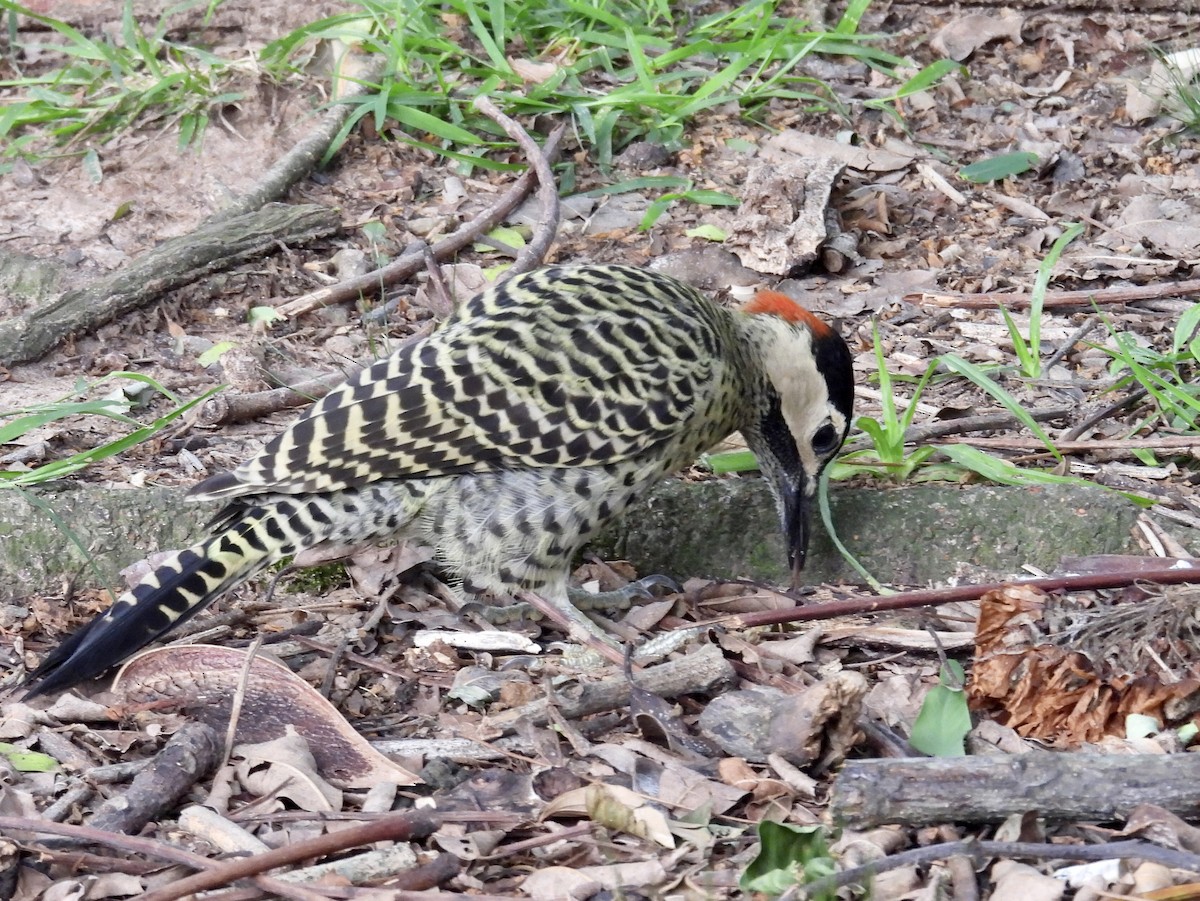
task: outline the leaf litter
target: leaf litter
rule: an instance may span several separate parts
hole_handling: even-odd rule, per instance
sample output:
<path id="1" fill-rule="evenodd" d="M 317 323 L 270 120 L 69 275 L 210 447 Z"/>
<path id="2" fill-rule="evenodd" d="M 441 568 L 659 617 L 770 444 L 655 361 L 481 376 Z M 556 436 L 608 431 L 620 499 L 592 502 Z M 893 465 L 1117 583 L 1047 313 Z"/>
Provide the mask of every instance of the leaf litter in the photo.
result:
<path id="1" fill-rule="evenodd" d="M 218 628 L 223 645 L 263 631 L 276 639 L 265 646 L 306 677 L 302 688 L 259 655 L 230 650 L 232 664 L 189 658 L 221 650 L 179 647 L 150 651 L 148 675 L 170 690 L 91 703 L 65 697 L 44 711 L 6 700 L 0 736 L 52 755 L 63 765 L 53 774 L 19 771 L 0 788 L 2 815 L 85 821 L 103 794 L 121 794 L 107 767 L 153 764 L 160 738 L 180 728 L 179 702 L 202 707 L 219 728 L 242 693 L 239 720 L 268 729 L 308 711 L 351 745 L 369 739 L 424 780 L 414 789 L 381 764 L 364 782 L 331 790 L 326 782 L 349 753 L 318 733 L 284 729 L 288 751 L 253 738 L 212 783 L 208 802 L 267 848 L 430 799 L 445 818 L 435 845 L 458 860 L 459 870 L 433 885 L 496 897 L 594 897 L 599 890 L 687 898 L 741 896 L 738 881 L 758 846 L 753 824 L 768 818 L 806 826 L 820 821 L 834 766 L 842 757 L 899 754 L 926 692 L 938 683 L 937 646 L 919 625 L 970 637 L 974 612 L 865 618 L 809 636 L 717 634 L 723 654 L 661 696 L 642 687 L 646 671 L 579 670 L 565 657 L 411 641 L 429 628 L 459 628 L 442 603 L 446 591 L 404 556 L 356 557 L 354 585 L 287 597 Z M 638 231 L 652 194 L 583 202 L 563 221 L 555 257 L 698 268 L 715 289 L 753 285 L 747 271 L 789 273 L 810 306 L 839 317 L 855 348 L 862 385 L 873 371 L 872 317 L 893 371 L 919 376 L 930 358 L 950 351 L 978 364 L 1009 364 L 1013 341 L 998 310 L 934 304 L 941 295 L 1030 289 L 1042 258 L 1069 220 L 1091 226 L 1063 255 L 1050 290 L 1194 276 L 1200 225 L 1195 144 L 1161 116 L 1161 73 L 1140 50 L 1177 32 L 1184 13 L 1026 10 L 991 14 L 898 4 L 872 12 L 898 52 L 966 61 L 972 76 L 891 103 L 899 119 L 866 104 L 893 91 L 859 63 L 820 65 L 848 106 L 858 143 L 838 141 L 836 120 L 773 101 L 759 114 L 778 134 L 770 136 L 719 107 L 694 119 L 682 147 L 619 157 L 627 172 L 684 178 L 697 188 L 733 194 L 791 168 L 842 174 L 828 199 L 842 221 L 825 221 L 825 197 L 792 221 L 769 222 L 776 250 L 739 229 L 738 211 L 674 202 L 647 232 Z M 1188 722 L 1197 671 L 1191 656 L 1192 598 L 1183 588 L 1148 598 L 1050 597 L 1019 589 L 984 599 L 969 692 L 996 745 L 1026 749 L 1030 737 L 1071 748 L 1124 735 L 1126 712 L 1154 713 L 1163 725 Z M 266 334 L 242 314 L 270 299 L 311 290 L 345 246 L 311 246 L 186 290 L 8 374 L 4 398 L 65 396 L 79 372 L 107 372 L 133 361 L 177 392 L 198 392 L 235 376 L 241 353 L 201 365 L 202 352 L 230 341 L 290 383 L 360 360 L 444 312 L 425 291 L 400 294 L 389 333 L 362 328 L 352 310 L 332 306 Z M 1115 335 L 1166 353 L 1187 297 L 1044 311 L 1039 352 L 1059 357 L 1042 380 L 1004 379 L 1024 407 L 1061 402 L 1091 412 L 1126 402 L 1076 438 L 1139 437 L 1142 449 L 1069 454 L 1066 470 L 1156 494 L 1175 522 L 1195 522 L 1194 451 L 1156 453 L 1155 439 L 1188 433 L 1149 396 L 1136 397 L 1114 370 Z M 207 185 L 249 151 L 215 130 L 187 167 L 142 136 L 110 149 L 109 170 L 127 173 L 85 189 L 68 166 L 6 178 L 6 244 L 27 251 L 65 241 L 86 266 L 116 267 L 157 237 L 181 233 L 209 212 Z M 357 235 L 363 253 L 395 257 L 409 240 L 451 228 L 497 185 L 417 150 L 353 137 L 334 178 L 305 185 L 304 193 L 342 209 L 347 222 L 385 221 L 383 232 Z M 87 890 L 89 898 L 116 897 L 172 884 L 173 871 L 118 873 L 124 852 L 80 881 L 66 854 L 43 848 L 42 867 L 19 866 L 14 898 Z M 734 612 L 794 604 L 792 596 L 743 585 L 693 585 L 659 603 L 654 616 L 667 628 L 713 617 L 715 600 Z M 106 594 L 85 589 L 68 610 L 37 597 L 5 627 L 29 651 L 109 602 Z M 85 480 L 186 485 L 196 471 L 160 444 L 84 471 Z M 832 849 L 845 867 L 982 828 L 968 823 L 933 835 L 892 827 L 847 831 Z M 984 874 L 989 897 L 1058 897 L 1068 877 L 1002 860 Z M 275 425 L 232 426 L 190 450 L 210 472 L 237 464 Z M 959 380 L 931 383 L 917 420 L 993 409 L 992 398 Z M 954 861 L 877 876 L 874 897 L 912 897 L 953 881 Z M 1037 155 L 1032 171 L 979 185 L 956 177 L 959 167 L 1014 151 Z M 167 808 L 148 834 L 207 853 L 218 844 Z M 1127 894 L 1185 879 L 1142 867 L 1087 876 Z M 820 244 L 848 230 L 859 239 L 835 277 L 811 272 Z M 686 234 L 703 225 L 734 236 L 738 260 L 711 254 Z M 583 718 L 560 713 L 604 680 L 626 686 Z M 1126 828 L 1170 832 L 1187 849 L 1189 824 L 1142 811 Z M 97 439 L 56 426 L 35 437 L 50 456 Z M 580 576 L 609 589 L 638 574 L 591 567 Z M 451 270 L 456 294 L 480 283 L 479 261 Z M 169 174 L 176 189 L 156 208 L 146 187 Z M 605 184 L 605 176 L 579 157 L 579 189 Z M 1057 826 L 1060 844 L 1087 844 L 1087 833 L 1070 822 Z M 394 886 L 414 864 L 408 857 L 371 881 Z M 270 122 L 266 104 L 245 101 L 241 120 Z M 286 146 L 285 134 L 241 127 L 241 135 Z M 521 618 L 506 627 L 545 640 L 538 623 Z M 128 216 L 107 220 L 130 193 L 143 201 Z M 35 840 L 7 824 L 0 831 L 0 870 L 9 836 Z M 878 417 L 883 398 L 867 389 L 862 412 Z M 264 38 L 253 15 L 240 24 L 245 40 Z M 1028 335 L 1029 314 L 1013 307 L 1015 326 Z M 521 61 L 529 79 L 545 78 L 544 66 Z"/>

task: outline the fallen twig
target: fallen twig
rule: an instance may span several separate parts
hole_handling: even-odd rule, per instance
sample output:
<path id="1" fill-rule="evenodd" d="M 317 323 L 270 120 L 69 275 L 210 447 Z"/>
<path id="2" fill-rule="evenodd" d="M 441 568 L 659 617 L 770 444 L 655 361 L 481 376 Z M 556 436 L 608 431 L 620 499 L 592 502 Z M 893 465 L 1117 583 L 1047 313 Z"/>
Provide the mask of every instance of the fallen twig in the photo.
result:
<path id="1" fill-rule="evenodd" d="M 314 205 L 293 206 L 272 203 L 256 211 L 200 226 L 189 234 L 167 240 L 118 271 L 0 323 L 0 367 L 39 358 L 70 334 L 89 334 L 98 327 L 161 296 L 164 292 L 192 282 L 206 275 L 277 250 L 281 243 L 300 243 L 338 230 L 341 226 L 337 216 L 325 207 Z"/>
<path id="2" fill-rule="evenodd" d="M 366 92 L 383 73 L 383 64 L 380 58 L 375 60 L 342 91 L 335 104 L 325 112 L 310 131 L 279 158 L 250 190 L 205 220 L 205 225 L 221 222 L 235 216 L 254 211 L 269 202 L 282 200 L 291 187 L 316 167 L 356 107 L 347 101 Z"/>
<path id="3" fill-rule="evenodd" d="M 1052 442 L 1057 450 L 1065 454 L 1084 453 L 1101 450 L 1113 450 L 1117 451 L 1187 449 L 1200 446 L 1200 436 L 1187 436 L 1173 435 L 1132 439 L 1057 440 Z M 1023 451 L 1048 451 L 1045 443 L 1036 438 L 1011 437 L 967 438 L 948 438 L 946 443 L 962 443 L 982 447 Z"/>
<path id="4" fill-rule="evenodd" d="M 1099 410 L 1072 428 L 1063 435 L 1063 439 L 1069 441 L 1077 439 L 1101 421 L 1114 414 L 1133 405 L 1148 395 L 1149 391 L 1144 387 L 1140 387 L 1129 393 L 1126 397 Z"/>
<path id="5" fill-rule="evenodd" d="M 853 830 L 866 830 L 891 823 L 919 826 L 943 823 L 997 823 L 1032 810 L 1049 822 L 1109 822 L 1123 818 L 1141 803 L 1155 804 L 1185 819 L 1200 815 L 1200 759 L 1196 755 L 1072 753 L 1033 751 L 1028 753 L 935 758 L 870 759 L 845 761 L 829 793 L 829 812 L 835 822 Z"/>
<path id="6" fill-rule="evenodd" d="M 310 858 L 322 857 L 356 847 L 382 841 L 414 841 L 432 834 L 440 825 L 440 818 L 428 812 L 406 812 L 357 826 L 353 826 L 310 839 L 296 842 L 260 855 L 224 861 L 199 873 L 142 895 L 143 901 L 174 901 L 187 895 L 217 888 L 247 877 L 260 875 L 266 871 Z"/>
<path id="7" fill-rule="evenodd" d="M 26 817 L 0 816 L 0 834 L 10 837 L 14 831 L 61 836 L 75 841 L 109 847 L 127 854 L 137 854 L 205 871 L 222 867 L 221 863 L 191 852 L 152 839 L 105 831 L 94 827 L 58 823 Z M 257 886 L 269 892 L 298 901 L 312 901 L 316 898 L 326 899 L 301 886 L 292 886 L 268 876 L 256 875 L 253 880 Z"/>
<path id="8" fill-rule="evenodd" d="M 201 723 L 189 722 L 176 731 L 154 758 L 152 765 L 138 773 L 124 792 L 107 800 L 91 819 L 91 826 L 104 831 L 134 833 L 163 812 L 169 809 L 200 780 L 215 768 L 221 757 L 221 739 L 213 729 Z"/>
<path id="9" fill-rule="evenodd" d="M 1066 339 L 1059 346 L 1045 362 L 1042 368 L 1042 372 L 1049 372 L 1065 358 L 1068 353 L 1093 330 L 1099 325 L 1098 318 L 1093 316 L 1088 318 L 1079 328 Z"/>
<path id="10" fill-rule="evenodd" d="M 1128 303 L 1194 294 L 1200 294 L 1200 278 L 1178 282 L 1138 286 L 1116 286 L 1107 288 L 1070 291 L 1047 291 L 1043 301 L 1043 309 L 1072 309 Z M 988 309 L 1002 306 L 1009 309 L 1025 309 L 1033 304 L 1034 294 L 1025 292 L 992 292 L 976 294 L 936 294 L 921 292 L 903 296 L 905 301 L 913 304 L 972 309 Z"/>
<path id="11" fill-rule="evenodd" d="M 988 413 L 915 425 L 906 430 L 904 438 L 906 444 L 919 444 L 933 439 L 979 431 L 986 431 L 1017 426 L 1021 423 L 1014 415 L 1005 411 L 995 411 Z M 1052 421 L 1069 417 L 1077 408 L 1073 406 L 1034 409 L 1027 412 L 1037 422 Z M 870 447 L 873 442 L 864 434 L 846 445 L 843 454 Z M 216 401 L 224 395 L 217 395 L 210 402 Z"/>
<path id="12" fill-rule="evenodd" d="M 1012 585 L 1026 586 L 1046 591 L 1081 591 L 1120 588 L 1140 583 L 1177 584 L 1184 583 L 1200 583 L 1200 566 L 1184 567 L 1177 564 L 1169 568 L 1151 569 L 1063 576 L 918 590 L 883 596 L 863 596 L 827 602 L 807 607 L 739 614 L 710 621 L 710 625 L 721 625 L 732 628 L 746 628 L 792 622 L 811 621 L 977 600 L 990 591 L 998 591 Z"/>
<path id="13" fill-rule="evenodd" d="M 285 316 L 293 317 L 330 304 L 355 300 L 362 296 L 370 296 L 380 292 L 387 287 L 412 276 L 425 265 L 423 252 L 404 254 L 388 265 L 361 276 L 276 304 L 276 310 Z M 532 189 L 537 180 L 535 172 L 531 170 L 525 173 L 490 207 L 445 238 L 432 246 L 431 251 L 435 259 L 441 261 L 449 258 L 472 243 L 480 235 L 494 228 L 519 205 Z M 560 142 L 565 132 L 565 126 L 558 126 L 548 138 L 542 153 L 548 161 L 556 160 Z"/>
<path id="14" fill-rule="evenodd" d="M 527 272 L 542 264 L 557 233 L 559 221 L 559 209 L 558 196 L 550 161 L 546 154 L 517 122 L 501 112 L 485 94 L 476 98 L 474 105 L 478 110 L 497 122 L 525 153 L 538 179 L 538 195 L 541 211 L 537 228 L 531 241 L 522 249 L 513 265 L 507 270 L 506 277 Z"/>
<path id="15" fill-rule="evenodd" d="M 322 397 L 362 369 L 365 364 L 356 364 L 343 369 L 290 386 L 286 386 L 245 394 L 236 394 L 226 391 L 215 395 L 205 402 L 199 413 L 199 424 L 212 426 L 260 420 L 274 413 L 307 405 Z M 434 325 L 431 321 L 403 340 L 401 344 L 424 339 L 433 329 Z"/>
<path id="16" fill-rule="evenodd" d="M 905 434 L 905 443 L 919 443 L 933 439 L 972 432 L 993 430 L 1018 425 L 1020 420 L 1006 411 L 997 411 L 989 413 L 924 424 L 910 427 Z M 1065 418 L 1074 413 L 1075 407 L 1037 409 L 1028 411 L 1031 418 L 1038 422 L 1052 421 Z"/>

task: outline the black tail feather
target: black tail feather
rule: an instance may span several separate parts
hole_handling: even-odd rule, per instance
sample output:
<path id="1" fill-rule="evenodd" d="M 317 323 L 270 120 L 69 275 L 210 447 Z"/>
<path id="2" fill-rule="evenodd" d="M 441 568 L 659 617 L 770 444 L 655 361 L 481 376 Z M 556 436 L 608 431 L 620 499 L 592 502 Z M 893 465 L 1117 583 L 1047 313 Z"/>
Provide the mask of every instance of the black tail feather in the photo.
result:
<path id="1" fill-rule="evenodd" d="M 216 597 L 248 578 L 291 549 L 286 540 L 265 540 L 265 533 L 273 531 L 272 513 L 258 508 L 242 509 L 229 517 L 232 527 L 197 546 L 179 552 L 119 599 L 108 610 L 76 632 L 53 650 L 30 676 L 26 684 L 34 683 L 26 698 L 58 692 L 108 670 L 205 609 Z"/>

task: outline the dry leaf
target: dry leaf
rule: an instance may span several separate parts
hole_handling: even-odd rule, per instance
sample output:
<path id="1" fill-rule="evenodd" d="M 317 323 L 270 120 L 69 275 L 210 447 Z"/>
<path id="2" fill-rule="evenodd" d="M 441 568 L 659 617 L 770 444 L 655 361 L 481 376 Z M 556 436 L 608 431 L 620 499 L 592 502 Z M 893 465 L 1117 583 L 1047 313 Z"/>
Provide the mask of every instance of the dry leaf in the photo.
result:
<path id="1" fill-rule="evenodd" d="M 961 62 L 979 48 L 994 40 L 1006 38 L 1018 45 L 1022 44 L 1021 34 L 1024 18 L 1016 13 L 1006 10 L 999 15 L 983 14 L 969 14 L 952 21 L 937 32 L 930 42 L 932 48 L 948 58 Z"/>
<path id="2" fill-rule="evenodd" d="M 234 742 L 256 743 L 278 738 L 293 730 L 309 742 L 321 773 L 332 782 L 347 788 L 369 788 L 380 780 L 408 786 L 420 782 L 420 778 L 377 752 L 351 727 L 333 705 L 282 664 L 258 654 L 250 666 Z M 152 705 L 156 711 L 174 709 L 206 723 L 223 733 L 228 727 L 233 700 L 242 682 L 248 652 L 204 644 L 152 649 L 134 657 L 121 668 L 112 688 L 129 705 Z"/>
<path id="3" fill-rule="evenodd" d="M 289 727 L 286 736 L 270 741 L 256 744 L 241 744 L 234 747 L 231 756 L 235 763 L 235 771 L 242 784 L 257 797 L 286 798 L 302 809 L 315 812 L 340 811 L 342 804 L 342 793 L 322 779 L 317 773 L 315 760 L 307 743 Z"/>

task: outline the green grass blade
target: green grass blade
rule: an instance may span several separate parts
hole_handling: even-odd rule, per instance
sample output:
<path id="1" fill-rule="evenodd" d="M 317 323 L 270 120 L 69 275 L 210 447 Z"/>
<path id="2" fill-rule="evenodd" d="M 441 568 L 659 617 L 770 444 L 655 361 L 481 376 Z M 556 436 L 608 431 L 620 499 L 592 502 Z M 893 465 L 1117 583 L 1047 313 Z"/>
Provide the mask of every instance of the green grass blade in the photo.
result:
<path id="1" fill-rule="evenodd" d="M 849 36 L 857 33 L 862 17 L 871 4 L 872 0 L 851 0 L 834 30 L 836 34 Z"/>
<path id="2" fill-rule="evenodd" d="M 1152 506 L 1156 501 L 1132 492 L 1117 490 L 1076 476 L 1065 476 L 1042 470 L 1020 468 L 1009 461 L 997 457 L 967 444 L 947 444 L 938 446 L 938 450 L 957 464 L 989 481 L 1002 485 L 1015 486 L 1048 485 L 1065 485 L 1084 486 L 1109 491 L 1115 491 L 1141 507 Z"/>
<path id="3" fill-rule="evenodd" d="M 760 467 L 756 457 L 752 451 L 746 450 L 742 451 L 730 451 L 704 455 L 701 460 L 713 474 L 720 475 L 758 471 Z"/>
<path id="4" fill-rule="evenodd" d="M 1195 356 L 1194 350 L 1190 350 L 1193 346 L 1195 333 L 1200 326 L 1200 303 L 1194 304 L 1181 315 L 1174 331 L 1172 349 L 1173 353 L 1177 355 L 1186 348 Z"/>
<path id="5" fill-rule="evenodd" d="M 1042 441 L 1048 450 L 1056 459 L 1061 460 L 1062 456 L 1043 429 L 1009 392 L 992 379 L 986 372 L 974 364 L 951 353 L 939 358 L 941 364 L 951 371 L 964 377 L 989 394 L 1000 403 L 1023 425 Z"/>
<path id="6" fill-rule="evenodd" d="M 1031 353 L 1030 345 L 1026 343 L 1010 313 L 1005 306 L 1000 304 L 999 308 L 1009 333 L 1015 353 L 1020 364 L 1020 370 L 1023 375 L 1029 378 L 1035 379 L 1040 377 L 1040 357 L 1036 351 Z"/>
<path id="7" fill-rule="evenodd" d="M 859 575 L 874 592 L 884 595 L 895 593 L 877 580 L 842 542 L 834 525 L 828 495 L 829 474 L 827 467 L 822 473 L 818 483 L 817 496 L 821 520 L 831 541 L 842 557 Z"/>
<path id="8" fill-rule="evenodd" d="M 1034 360 L 1037 373 L 1033 378 L 1040 377 L 1040 328 L 1045 296 L 1054 269 L 1057 265 L 1067 245 L 1082 233 L 1084 228 L 1081 223 L 1067 223 L 1063 232 L 1054 243 L 1039 267 L 1033 288 L 1030 312 L 1030 350 Z"/>
<path id="9" fill-rule="evenodd" d="M 224 385 L 207 391 L 197 398 L 176 408 L 145 426 L 141 426 L 128 434 L 102 445 L 24 472 L 0 472 L 0 485 L 30 486 L 60 478 L 78 471 L 93 463 L 116 455 L 159 433 L 169 424 L 222 390 Z"/>
<path id="10" fill-rule="evenodd" d="M 912 396 L 899 425 L 901 436 L 905 434 L 911 426 L 916 414 L 919 401 L 926 387 L 939 367 L 936 360 L 929 363 L 925 371 L 915 385 Z"/>
<path id="11" fill-rule="evenodd" d="M 952 60 L 941 59 L 923 68 L 894 92 L 886 97 L 874 98 L 865 101 L 864 106 L 874 109 L 883 109 L 891 106 L 901 99 L 926 90 L 952 73 L 957 72 L 967 74 L 966 66 Z"/>

